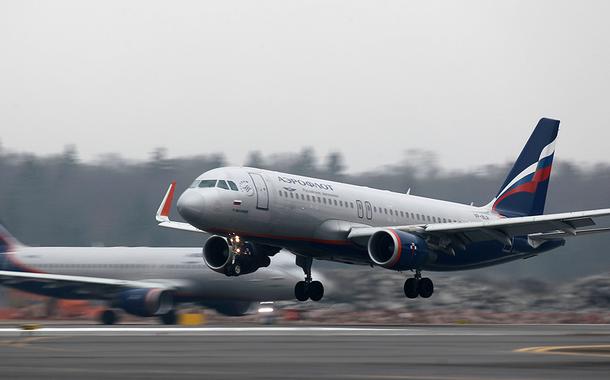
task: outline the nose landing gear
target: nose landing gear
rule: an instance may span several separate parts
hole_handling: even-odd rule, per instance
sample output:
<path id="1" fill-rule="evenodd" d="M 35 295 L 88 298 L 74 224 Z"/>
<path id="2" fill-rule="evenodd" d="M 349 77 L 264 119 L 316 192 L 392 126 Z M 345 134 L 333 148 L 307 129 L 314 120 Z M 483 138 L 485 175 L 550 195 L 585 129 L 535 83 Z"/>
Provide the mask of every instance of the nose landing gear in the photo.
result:
<path id="1" fill-rule="evenodd" d="M 268 254 L 275 254 L 271 251 L 257 248 L 253 244 L 243 240 L 239 235 L 229 235 L 228 242 L 230 251 L 231 259 L 225 270 L 225 274 L 229 276 L 239 276 L 239 275 L 251 273 L 262 267 L 270 266 L 271 260 Z"/>
<path id="2" fill-rule="evenodd" d="M 428 278 L 421 278 L 421 270 L 416 270 L 416 274 L 413 278 L 409 278 L 405 281 L 404 286 L 404 292 L 406 297 L 412 299 L 416 298 L 420 296 L 423 298 L 429 298 L 433 294 L 434 290 L 434 286 L 432 280 Z"/>
<path id="3" fill-rule="evenodd" d="M 296 264 L 303 269 L 306 276 L 305 281 L 298 281 L 295 287 L 295 296 L 297 300 L 302 301 L 309 299 L 313 301 L 319 301 L 323 298 L 324 292 L 323 284 L 319 281 L 312 281 L 311 272 L 311 267 L 313 259 L 309 257 L 296 256 Z"/>

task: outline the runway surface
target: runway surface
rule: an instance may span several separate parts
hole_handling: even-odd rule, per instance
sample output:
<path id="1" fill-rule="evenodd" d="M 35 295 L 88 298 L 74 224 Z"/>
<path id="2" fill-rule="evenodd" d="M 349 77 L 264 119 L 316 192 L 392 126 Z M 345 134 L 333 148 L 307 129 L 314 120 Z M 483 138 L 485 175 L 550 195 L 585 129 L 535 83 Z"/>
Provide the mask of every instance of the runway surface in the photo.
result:
<path id="1" fill-rule="evenodd" d="M 444 380 L 489 379 L 606 379 L 610 377 L 610 325 L 581 325 L 419 326 L 397 327 L 235 327 L 171 328 L 138 325 L 120 327 L 58 326 L 32 331 L 23 331 L 17 328 L 0 328 L 0 377 L 9 379 L 56 378 L 74 378 L 105 379 L 113 375 L 119 378 L 155 379 L 176 378 L 219 379 L 250 378 L 263 379 L 362 379 L 366 378 Z"/>

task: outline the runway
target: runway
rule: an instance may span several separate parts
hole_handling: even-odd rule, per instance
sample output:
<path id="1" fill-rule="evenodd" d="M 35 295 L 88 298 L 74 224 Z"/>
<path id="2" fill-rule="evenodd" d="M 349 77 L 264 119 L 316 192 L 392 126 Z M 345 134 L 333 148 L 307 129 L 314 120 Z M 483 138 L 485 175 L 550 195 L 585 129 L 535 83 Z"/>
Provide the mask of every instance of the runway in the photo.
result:
<path id="1" fill-rule="evenodd" d="M 238 327 L 168 328 L 161 326 L 128 325 L 123 327 L 55 326 L 33 331 L 23 331 L 17 328 L 0 328 L 0 372 L 3 378 L 19 379 L 44 378 L 82 378 L 105 379 L 112 375 L 140 379 L 190 378 L 227 379 L 241 378 L 270 379 L 363 379 L 367 378 L 443 380 L 488 379 L 606 379 L 610 370 L 610 325 L 500 325 L 464 326 L 350 327 L 340 326 Z"/>

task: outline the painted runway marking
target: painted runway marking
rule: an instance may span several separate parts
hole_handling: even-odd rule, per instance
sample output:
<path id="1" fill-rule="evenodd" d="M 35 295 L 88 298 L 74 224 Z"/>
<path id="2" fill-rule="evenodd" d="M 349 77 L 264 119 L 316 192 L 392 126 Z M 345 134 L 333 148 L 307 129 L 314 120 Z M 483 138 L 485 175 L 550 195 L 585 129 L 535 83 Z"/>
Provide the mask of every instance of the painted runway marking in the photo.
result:
<path id="1" fill-rule="evenodd" d="M 574 333 L 573 329 L 541 331 L 528 330 L 522 326 L 516 326 L 499 328 L 491 326 L 468 327 L 464 326 L 442 326 L 382 327 L 277 327 L 151 327 L 117 326 L 115 327 L 44 327 L 34 330 L 25 330 L 18 328 L 0 328 L 0 336 L 89 335 L 154 335 L 241 335 L 262 336 L 297 335 L 306 336 L 310 335 L 359 336 L 533 336 L 548 336 L 569 335 Z M 587 331 L 581 331 L 580 334 L 587 334 Z M 600 331 L 596 329 L 595 333 L 599 335 Z"/>
<path id="2" fill-rule="evenodd" d="M 610 358 L 610 345 L 574 345 L 572 346 L 551 346 L 529 347 L 516 350 L 513 352 L 546 354 L 566 355 L 575 356 L 589 356 Z"/>

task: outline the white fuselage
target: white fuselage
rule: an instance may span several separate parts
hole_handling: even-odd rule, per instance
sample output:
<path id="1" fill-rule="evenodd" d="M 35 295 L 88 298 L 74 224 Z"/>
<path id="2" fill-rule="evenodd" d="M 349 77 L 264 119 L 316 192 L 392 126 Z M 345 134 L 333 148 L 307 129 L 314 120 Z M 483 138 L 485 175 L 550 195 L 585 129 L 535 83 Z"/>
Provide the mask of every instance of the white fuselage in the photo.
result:
<path id="1" fill-rule="evenodd" d="M 345 252 L 338 248 L 328 250 L 328 246 L 347 246 L 351 244 L 345 239 L 350 228 L 359 225 L 376 227 L 493 220 L 501 217 L 489 209 L 342 183 L 259 169 L 243 167 L 226 167 L 208 171 L 197 178 L 191 187 L 182 194 L 177 204 L 179 212 L 191 225 L 206 231 L 223 235 L 238 234 L 252 240 L 283 247 L 297 253 L 302 253 L 323 259 L 366 264 L 370 263 L 365 251 L 352 250 Z M 230 186 L 218 185 L 207 188 L 214 180 L 231 182 Z"/>

